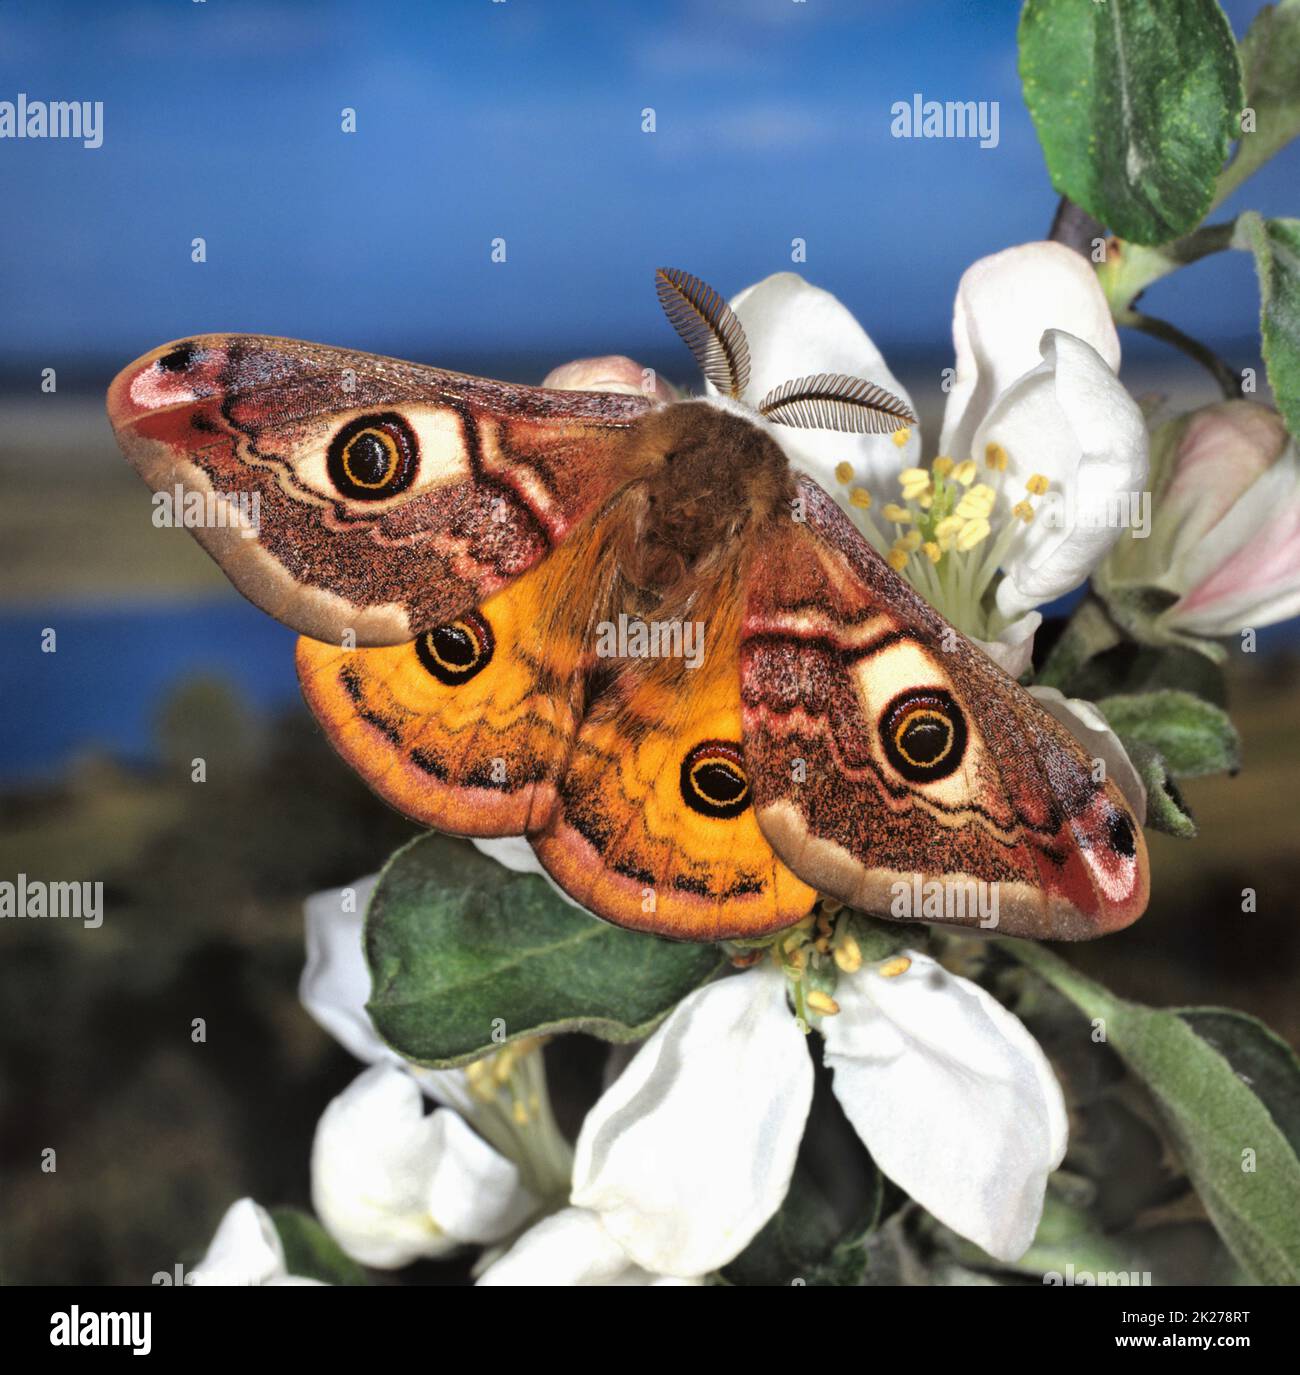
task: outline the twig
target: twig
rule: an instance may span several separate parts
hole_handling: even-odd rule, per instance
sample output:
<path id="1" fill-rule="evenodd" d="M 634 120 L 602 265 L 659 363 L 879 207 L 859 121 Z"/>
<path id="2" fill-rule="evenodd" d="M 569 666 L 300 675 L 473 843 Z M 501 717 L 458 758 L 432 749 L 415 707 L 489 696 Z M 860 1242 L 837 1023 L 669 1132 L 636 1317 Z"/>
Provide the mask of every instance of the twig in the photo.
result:
<path id="1" fill-rule="evenodd" d="M 1168 322 L 1130 309 L 1117 315 L 1116 323 L 1133 328 L 1159 339 L 1177 348 L 1199 363 L 1215 377 L 1226 399 L 1240 399 L 1243 393 L 1241 376 L 1208 347 Z"/>

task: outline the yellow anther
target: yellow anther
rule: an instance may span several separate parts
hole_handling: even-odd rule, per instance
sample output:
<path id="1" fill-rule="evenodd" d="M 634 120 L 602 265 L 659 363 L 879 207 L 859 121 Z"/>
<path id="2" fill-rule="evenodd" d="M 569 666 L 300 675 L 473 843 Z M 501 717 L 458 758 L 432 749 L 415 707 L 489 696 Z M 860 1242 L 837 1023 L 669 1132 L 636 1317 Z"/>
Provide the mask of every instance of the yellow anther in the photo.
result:
<path id="1" fill-rule="evenodd" d="M 909 531 L 898 540 L 898 545 L 910 554 L 920 548 L 923 538 L 922 534 L 916 529 Z"/>
<path id="2" fill-rule="evenodd" d="M 900 573 L 904 571 L 908 560 L 908 552 L 896 544 L 889 552 L 887 556 L 887 561 L 893 570 Z"/>
<path id="3" fill-rule="evenodd" d="M 969 551 L 990 535 L 991 527 L 989 521 L 981 517 L 967 522 L 956 537 L 956 548 L 962 552 Z"/>
<path id="4" fill-rule="evenodd" d="M 904 447 L 908 442 L 911 436 L 910 428 L 904 427 L 893 432 L 892 438 L 895 445 L 900 448 Z"/>
<path id="5" fill-rule="evenodd" d="M 914 496 L 929 490 L 930 486 L 930 474 L 924 469 L 917 467 L 909 467 L 901 471 L 898 476 L 900 484 L 905 498 L 910 499 Z"/>
<path id="6" fill-rule="evenodd" d="M 1047 492 L 1049 485 L 1048 478 L 1040 474 L 1034 474 L 1026 481 L 1026 489 L 1031 495 L 1040 496 Z"/>
<path id="7" fill-rule="evenodd" d="M 1011 512 L 1012 516 L 1021 520 L 1026 524 L 1032 523 L 1034 512 L 1031 504 L 1027 501 L 1022 501 L 1015 504 L 1012 508 Z"/>
<path id="8" fill-rule="evenodd" d="M 843 972 L 849 974 L 855 973 L 862 965 L 862 952 L 859 944 L 851 934 L 846 934 L 837 945 L 834 951 L 834 960 L 837 967 Z"/>
<path id="9" fill-rule="evenodd" d="M 965 523 L 964 518 L 956 515 L 950 515 L 940 520 L 936 525 L 934 531 L 935 537 L 941 541 L 945 538 L 955 537 Z"/>
<path id="10" fill-rule="evenodd" d="M 947 477 L 952 471 L 954 467 L 954 463 L 953 459 L 947 456 L 940 455 L 933 460 L 932 467 L 932 471 L 936 477 Z"/>
<path id="11" fill-rule="evenodd" d="M 942 551 L 938 543 L 931 541 L 926 541 L 922 547 L 923 551 L 932 564 L 937 564 L 940 560 L 942 556 Z"/>
<path id="12" fill-rule="evenodd" d="M 835 472 L 835 476 L 838 482 L 842 484 L 848 484 L 852 479 L 854 475 L 854 471 L 852 465 L 846 461 L 842 461 L 836 465 Z"/>
<path id="13" fill-rule="evenodd" d="M 1005 471 L 1008 465 L 1008 456 L 1004 447 L 997 443 L 991 442 L 985 445 L 985 461 L 988 468 L 995 471 Z"/>
<path id="14" fill-rule="evenodd" d="M 785 961 L 787 968 L 795 971 L 802 972 L 806 966 L 806 956 L 802 948 L 797 950 L 788 951 L 785 956 Z"/>
<path id="15" fill-rule="evenodd" d="M 878 971 L 882 977 L 893 978 L 905 973 L 911 966 L 912 961 L 909 957 L 900 955 L 890 958 L 881 964 Z"/>
<path id="16" fill-rule="evenodd" d="M 869 491 L 861 487 L 855 487 L 850 490 L 849 497 L 850 504 L 860 509 L 869 509 L 872 504 L 872 498 Z"/>
<path id="17" fill-rule="evenodd" d="M 931 493 L 927 492 L 922 494 L 915 499 L 917 504 L 922 510 L 927 511 L 931 509 L 933 502 L 933 497 Z"/>
<path id="18" fill-rule="evenodd" d="M 976 475 L 976 466 L 973 461 L 968 459 L 959 464 L 953 471 L 953 479 L 964 486 L 970 486 Z"/>
<path id="19" fill-rule="evenodd" d="M 806 1002 L 809 1009 L 822 1016 L 832 1016 L 838 1014 L 840 1010 L 838 1003 L 828 994 L 820 990 L 813 990 L 807 993 Z"/>
<path id="20" fill-rule="evenodd" d="M 513 1106 L 512 1115 L 514 1122 L 520 1126 L 524 1126 L 528 1124 L 529 1116 L 524 1102 L 516 1102 Z"/>
<path id="21" fill-rule="evenodd" d="M 904 507 L 896 503 L 890 503 L 882 508 L 882 513 L 885 519 L 896 524 L 903 524 L 910 523 L 913 518 L 910 512 Z"/>
<path id="22" fill-rule="evenodd" d="M 830 941 L 828 936 L 820 936 L 814 943 L 814 948 L 819 954 L 824 955 L 830 953 Z"/>
<path id="23" fill-rule="evenodd" d="M 994 497 L 990 494 L 988 498 L 975 495 L 973 491 L 963 497 L 955 509 L 955 514 L 967 520 L 982 518 L 988 516 L 992 510 Z"/>

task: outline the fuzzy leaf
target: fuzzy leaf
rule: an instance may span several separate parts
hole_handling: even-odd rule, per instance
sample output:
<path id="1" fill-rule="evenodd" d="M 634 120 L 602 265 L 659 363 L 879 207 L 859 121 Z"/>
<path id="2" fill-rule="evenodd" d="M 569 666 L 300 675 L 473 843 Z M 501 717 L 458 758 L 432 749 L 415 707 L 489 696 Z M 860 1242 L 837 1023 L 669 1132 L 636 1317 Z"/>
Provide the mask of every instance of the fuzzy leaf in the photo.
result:
<path id="1" fill-rule="evenodd" d="M 1206 1211 L 1241 1266 L 1256 1284 L 1300 1285 L 1300 1166 L 1295 1131 L 1300 1115 L 1300 1065 L 1263 1025 L 1243 1014 L 1217 1009 L 1157 1010 L 1120 999 L 1041 946 L 1025 941 L 1005 940 L 1004 948 L 1104 1026 L 1107 1042 L 1150 1092 Z"/>
<path id="2" fill-rule="evenodd" d="M 1177 689 L 1110 696 L 1095 703 L 1125 744 L 1140 742 L 1160 752 L 1169 774 L 1177 778 L 1236 772 L 1240 766 L 1240 738 L 1226 712 L 1189 692 Z"/>
<path id="3" fill-rule="evenodd" d="M 1243 134 L 1231 171 L 1234 186 L 1273 156 L 1284 145 L 1300 133 L 1300 0 L 1282 0 L 1281 4 L 1264 6 L 1255 16 L 1240 47 L 1245 87 L 1245 105 L 1255 113 L 1255 131 Z"/>
<path id="4" fill-rule="evenodd" d="M 400 850 L 385 867 L 366 914 L 365 945 L 374 987 L 368 1009 L 379 1034 L 408 1059 L 440 1067 L 465 1063 L 507 1042 L 542 1033 L 583 1031 L 614 1042 L 641 1038 L 682 998 L 722 967 L 723 957 L 717 946 L 670 942 L 608 925 L 566 903 L 540 876 L 511 872 L 460 840 L 429 833 Z"/>
<path id="5" fill-rule="evenodd" d="M 1216 0 L 1027 0 L 1019 22 L 1020 70 L 1024 93 L 1055 188 L 1124 238 L 1143 244 L 1160 244 L 1195 228 L 1211 205 L 1217 178 L 1237 130 L 1242 101 L 1240 62 L 1231 28 Z"/>
<path id="6" fill-rule="evenodd" d="M 1300 219 L 1263 219 L 1254 212 L 1246 212 L 1237 218 L 1234 244 L 1254 252 L 1260 290 L 1262 351 L 1278 409 L 1292 437 L 1300 437 Z"/>
<path id="7" fill-rule="evenodd" d="M 1141 778 L 1147 794 L 1146 827 L 1182 838 L 1191 838 L 1197 834 L 1196 825 L 1179 790 L 1170 775 L 1168 767 L 1159 751 L 1151 746 L 1137 740 L 1126 740 L 1121 737 L 1121 741 Z"/>

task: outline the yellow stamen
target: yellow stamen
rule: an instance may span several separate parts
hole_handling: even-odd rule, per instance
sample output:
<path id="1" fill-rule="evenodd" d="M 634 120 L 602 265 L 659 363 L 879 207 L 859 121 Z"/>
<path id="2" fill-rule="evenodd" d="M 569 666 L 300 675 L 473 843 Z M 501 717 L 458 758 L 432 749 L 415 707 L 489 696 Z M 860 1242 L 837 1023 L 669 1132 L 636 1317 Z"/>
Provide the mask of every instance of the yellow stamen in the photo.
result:
<path id="1" fill-rule="evenodd" d="M 1040 474 L 1035 474 L 1030 477 L 1026 483 L 1026 489 L 1031 495 L 1041 496 L 1047 492 L 1049 485 L 1049 480 L 1044 476 Z"/>
<path id="2" fill-rule="evenodd" d="M 855 487 L 850 490 L 849 497 L 850 504 L 860 509 L 869 509 L 872 504 L 872 498 L 870 492 L 861 487 Z"/>
<path id="3" fill-rule="evenodd" d="M 836 947 L 834 953 L 835 964 L 843 972 L 849 974 L 855 973 L 862 965 L 862 952 L 859 944 L 851 934 L 846 934 Z"/>
<path id="4" fill-rule="evenodd" d="M 940 455 L 934 459 L 932 466 L 932 470 L 935 476 L 943 478 L 948 476 L 952 471 L 954 467 L 954 463 L 953 459 L 947 456 Z"/>
<path id="5" fill-rule="evenodd" d="M 937 522 L 934 532 L 936 538 L 941 540 L 947 537 L 954 537 L 961 529 L 964 524 L 964 518 L 956 515 L 950 515 Z"/>
<path id="6" fill-rule="evenodd" d="M 922 547 L 924 552 L 932 564 L 937 564 L 940 560 L 943 552 L 938 544 L 933 541 L 926 541 Z"/>
<path id="7" fill-rule="evenodd" d="M 840 1010 L 838 1003 L 828 994 L 820 990 L 812 990 L 807 994 L 806 1001 L 808 1008 L 822 1016 L 832 1016 L 838 1014 Z"/>
<path id="8" fill-rule="evenodd" d="M 920 532 L 914 529 L 908 532 L 899 539 L 898 546 L 904 549 L 910 554 L 920 548 L 923 538 Z"/>
<path id="9" fill-rule="evenodd" d="M 1026 524 L 1032 523 L 1034 512 L 1031 504 L 1027 501 L 1022 501 L 1015 504 L 1012 508 L 1011 512 L 1012 516 L 1021 520 Z"/>
<path id="10" fill-rule="evenodd" d="M 922 468 L 911 467 L 903 470 L 899 473 L 899 481 L 905 499 L 910 500 L 930 490 L 930 474 Z"/>
<path id="11" fill-rule="evenodd" d="M 896 524 L 902 524 L 911 523 L 913 517 L 907 509 L 896 503 L 889 503 L 881 510 L 885 519 Z"/>
<path id="12" fill-rule="evenodd" d="M 885 961 L 879 968 L 879 973 L 882 977 L 893 978 L 905 973 L 911 966 L 912 962 L 909 957 L 899 955 Z"/>
<path id="13" fill-rule="evenodd" d="M 959 551 L 964 552 L 969 551 L 990 535 L 991 527 L 989 521 L 981 517 L 967 522 L 956 538 L 956 546 Z"/>
<path id="14" fill-rule="evenodd" d="M 887 556 L 887 561 L 892 569 L 899 573 L 904 572 L 908 559 L 908 552 L 896 544 L 889 552 Z"/>
<path id="15" fill-rule="evenodd" d="M 988 516 L 992 510 L 994 499 L 991 491 L 987 498 L 976 495 L 974 489 L 964 496 L 955 509 L 955 514 L 967 520 L 976 519 Z"/>
<path id="16" fill-rule="evenodd" d="M 838 482 L 842 484 L 848 484 L 852 480 L 854 473 L 852 465 L 846 461 L 842 461 L 835 467 L 835 476 Z"/>
<path id="17" fill-rule="evenodd" d="M 973 461 L 968 459 L 959 464 L 954 470 L 953 475 L 954 480 L 964 486 L 970 486 L 976 475 L 976 466 Z"/>
<path id="18" fill-rule="evenodd" d="M 900 448 L 904 447 L 908 442 L 911 436 L 910 428 L 904 427 L 893 432 L 892 438 L 895 445 Z"/>
<path id="19" fill-rule="evenodd" d="M 916 503 L 922 510 L 927 511 L 931 509 L 933 502 L 933 497 L 931 493 L 926 492 L 916 498 Z"/>
<path id="20" fill-rule="evenodd" d="M 1005 471 L 1008 464 L 1008 456 L 1004 447 L 997 443 L 991 442 L 986 444 L 985 453 L 986 466 L 990 469 L 996 471 Z"/>

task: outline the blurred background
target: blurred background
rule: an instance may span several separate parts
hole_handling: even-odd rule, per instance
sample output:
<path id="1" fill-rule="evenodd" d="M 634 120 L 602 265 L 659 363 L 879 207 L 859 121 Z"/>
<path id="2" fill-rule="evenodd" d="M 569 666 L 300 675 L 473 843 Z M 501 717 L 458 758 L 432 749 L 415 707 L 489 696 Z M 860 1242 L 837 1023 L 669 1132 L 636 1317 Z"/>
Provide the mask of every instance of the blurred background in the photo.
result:
<path id="1" fill-rule="evenodd" d="M 289 633 L 244 603 L 185 532 L 153 528 L 148 493 L 120 457 L 102 413 L 112 373 L 158 342 L 203 331 L 236 330 L 310 338 L 528 382 L 571 357 L 622 351 L 688 384 L 692 368 L 654 302 L 652 268 L 680 265 L 727 293 L 791 264 L 792 241 L 807 245 L 800 271 L 847 302 L 878 342 L 935 432 L 957 279 L 975 257 L 1046 234 L 1056 204 L 1018 88 L 1014 0 L 842 3 L 819 0 L 693 0 L 630 7 L 575 0 L 464 0 L 463 4 L 151 0 L 0 3 L 0 99 L 103 101 L 103 146 L 52 140 L 0 140 L 0 560 L 0 815 L 0 876 L 105 882 L 105 923 L 2 923 L 0 1280 L 135 1283 L 198 1256 L 233 1198 L 306 1205 L 310 1137 L 320 1111 L 357 1068 L 299 1009 L 302 897 L 373 870 L 414 828 L 374 800 L 330 752 L 298 701 Z M 1153 836 L 1154 903 L 1137 928 L 1070 955 L 1120 992 L 1157 1004 L 1220 1003 L 1256 1012 L 1294 1043 L 1300 1036 L 1300 848 L 1290 807 L 1300 770 L 1297 635 L 1286 626 L 1261 635 L 1260 654 L 1232 656 L 1232 708 L 1245 740 L 1245 770 L 1186 789 L 1203 834 L 1191 843 Z M 1235 366 L 1259 367 L 1254 269 L 1246 254 L 1223 254 L 1155 286 L 1144 305 L 1212 345 Z M 999 102 L 999 142 L 892 139 L 890 106 L 922 97 Z M 1125 380 L 1178 406 L 1215 399 L 1214 384 L 1182 356 L 1126 335 Z M 1226 206 L 1294 215 L 1300 156 L 1292 147 Z M 1227 1 L 1239 35 L 1257 6 Z M 1258 912 L 1240 913 L 1244 886 L 1258 890 Z M 192 1018 L 207 1019 L 207 1043 L 190 1042 Z M 194 756 L 208 760 L 207 782 L 189 781 Z"/>

